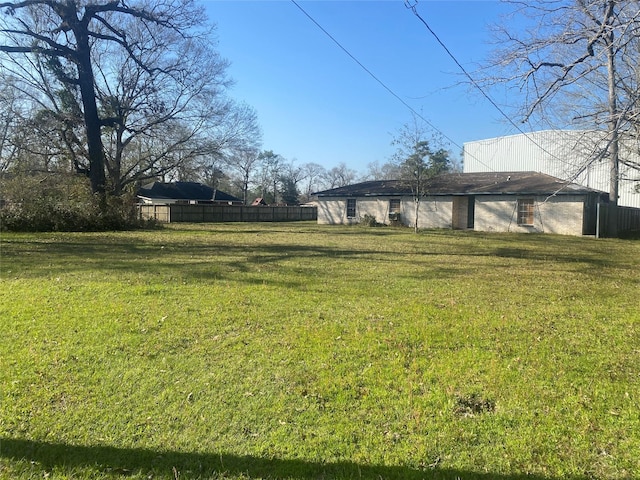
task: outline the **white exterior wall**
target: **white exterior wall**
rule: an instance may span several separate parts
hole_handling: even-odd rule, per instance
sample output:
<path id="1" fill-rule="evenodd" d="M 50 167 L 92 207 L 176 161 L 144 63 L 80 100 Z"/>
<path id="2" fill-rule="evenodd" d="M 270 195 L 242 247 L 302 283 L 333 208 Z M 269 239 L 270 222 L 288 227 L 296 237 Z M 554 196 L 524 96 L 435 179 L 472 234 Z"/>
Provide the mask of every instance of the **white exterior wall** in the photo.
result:
<path id="1" fill-rule="evenodd" d="M 320 198 L 316 203 L 318 210 L 318 215 L 317 220 L 318 224 L 340 224 L 357 223 L 356 220 L 347 219 L 347 215 L 346 211 L 347 205 L 346 199 L 337 199 L 339 198 L 325 199 Z"/>
<path id="2" fill-rule="evenodd" d="M 536 171 L 584 186 L 603 191 L 609 192 L 610 181 L 609 176 L 609 165 L 607 159 L 592 161 L 593 153 L 603 148 L 607 140 L 602 138 L 603 132 L 573 131 L 557 131 L 553 130 L 528 133 L 464 143 L 464 154 L 463 169 L 464 173 L 484 172 Z M 634 191 L 636 183 L 632 180 L 640 178 L 640 173 L 620 163 L 619 205 L 640 208 L 640 193 Z M 636 149 L 622 145 L 622 156 L 631 156 L 634 161 L 640 161 Z"/>
<path id="3" fill-rule="evenodd" d="M 359 222 L 365 215 L 369 215 L 375 217 L 377 222 L 387 224 L 389 223 L 389 201 L 390 197 L 373 197 L 362 199 L 358 198 L 356 201 L 356 221 Z"/>
<path id="4" fill-rule="evenodd" d="M 384 200 L 380 198 L 356 198 L 356 214 L 354 218 L 347 218 L 347 198 L 333 198 L 327 199 L 321 198 L 317 200 L 318 216 L 318 224 L 355 224 L 360 222 L 365 215 L 373 215 L 379 223 L 389 223 L 388 217 L 389 203 L 389 199 Z"/>
<path id="5" fill-rule="evenodd" d="M 367 215 L 374 216 L 378 223 L 389 224 L 389 213 L 390 199 L 399 197 L 381 197 L 363 198 L 356 198 L 356 218 L 347 218 L 347 198 L 318 199 L 318 224 L 357 224 Z M 441 228 L 452 228 L 452 197 L 436 198 L 421 198 L 419 213 L 419 222 L 418 227 L 422 229 Z M 415 221 L 415 208 L 413 198 L 409 197 L 402 197 L 400 217 L 402 223 L 408 226 L 413 226 Z"/>
<path id="6" fill-rule="evenodd" d="M 522 198 L 535 198 L 534 226 L 522 226 L 517 224 L 517 198 L 513 196 L 497 196 L 476 196 L 475 205 L 475 230 L 492 232 L 551 233 L 569 235 L 582 235 L 583 231 L 584 203 L 582 196 L 559 196 L 545 201 L 546 197 L 518 197 Z"/>
<path id="7" fill-rule="evenodd" d="M 448 229 L 452 228 L 453 211 L 452 197 L 427 197 L 420 200 L 418 219 L 418 228 L 423 229 Z M 415 223 L 415 204 L 412 198 L 408 198 L 403 201 L 402 223 L 412 227 Z"/>
<path id="8" fill-rule="evenodd" d="M 584 197 L 576 195 L 557 196 L 547 200 L 546 196 L 533 197 L 529 196 L 518 197 L 509 195 L 477 195 L 475 199 L 474 230 L 492 232 L 549 233 L 579 236 L 583 234 L 584 212 Z M 398 197 L 378 197 L 374 198 L 357 198 L 356 203 L 356 218 L 348 219 L 346 215 L 347 198 L 318 199 L 318 224 L 355 224 L 360 222 L 365 215 L 373 215 L 379 223 L 389 224 L 389 199 Z M 421 199 L 418 229 L 451 229 L 454 225 L 454 213 L 458 217 L 464 216 L 464 222 L 459 219 L 460 228 L 466 228 L 466 212 L 454 211 L 453 197 L 433 197 Z M 517 224 L 517 198 L 534 198 L 536 205 L 533 226 L 521 226 Z M 407 226 L 414 226 L 414 205 L 412 197 L 403 197 L 401 203 L 401 222 Z M 467 202 L 460 202 L 459 208 L 466 208 Z"/>

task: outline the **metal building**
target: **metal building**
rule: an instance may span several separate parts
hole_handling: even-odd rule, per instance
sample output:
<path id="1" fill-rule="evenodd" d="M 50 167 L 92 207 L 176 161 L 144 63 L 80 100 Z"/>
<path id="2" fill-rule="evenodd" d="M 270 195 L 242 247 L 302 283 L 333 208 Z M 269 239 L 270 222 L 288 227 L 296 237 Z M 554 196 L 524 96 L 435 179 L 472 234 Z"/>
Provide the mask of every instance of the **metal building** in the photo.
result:
<path id="1" fill-rule="evenodd" d="M 464 173 L 483 172 L 530 171 L 543 173 L 590 188 L 608 192 L 610 172 L 608 157 L 601 155 L 607 145 L 606 132 L 594 131 L 548 130 L 469 142 L 464 144 L 464 164 L 463 169 Z M 624 160 L 640 164 L 640 155 L 636 138 L 634 142 L 629 141 L 621 145 L 621 153 L 619 192 L 619 206 L 640 208 L 640 171 L 625 165 Z"/>

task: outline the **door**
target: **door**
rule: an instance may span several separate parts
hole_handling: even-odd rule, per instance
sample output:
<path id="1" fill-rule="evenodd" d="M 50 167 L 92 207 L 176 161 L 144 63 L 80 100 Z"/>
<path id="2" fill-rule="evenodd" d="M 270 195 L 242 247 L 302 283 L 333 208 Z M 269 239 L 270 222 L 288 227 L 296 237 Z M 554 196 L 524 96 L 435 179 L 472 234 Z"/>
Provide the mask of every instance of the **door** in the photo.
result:
<path id="1" fill-rule="evenodd" d="M 452 214 L 453 214 L 452 225 L 453 229 L 467 229 L 467 216 L 468 212 L 467 197 L 459 196 L 461 197 L 453 197 Z"/>
<path id="2" fill-rule="evenodd" d="M 467 223 L 466 228 L 469 229 L 474 229 L 475 207 L 475 196 L 471 196 L 467 197 Z"/>

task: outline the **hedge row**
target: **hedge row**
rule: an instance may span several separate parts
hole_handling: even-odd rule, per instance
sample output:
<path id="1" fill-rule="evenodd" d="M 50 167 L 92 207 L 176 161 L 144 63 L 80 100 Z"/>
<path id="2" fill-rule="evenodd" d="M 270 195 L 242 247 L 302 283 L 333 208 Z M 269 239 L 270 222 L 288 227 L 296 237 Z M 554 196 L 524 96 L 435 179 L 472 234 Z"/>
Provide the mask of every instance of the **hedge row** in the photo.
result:
<path id="1" fill-rule="evenodd" d="M 92 194 L 87 179 L 83 177 L 57 174 L 33 175 L 23 174 L 0 180 L 0 230 L 7 231 L 96 231 L 129 229 L 142 226 L 137 217 L 132 195 L 108 198 L 106 208 L 100 205 L 99 198 Z"/>

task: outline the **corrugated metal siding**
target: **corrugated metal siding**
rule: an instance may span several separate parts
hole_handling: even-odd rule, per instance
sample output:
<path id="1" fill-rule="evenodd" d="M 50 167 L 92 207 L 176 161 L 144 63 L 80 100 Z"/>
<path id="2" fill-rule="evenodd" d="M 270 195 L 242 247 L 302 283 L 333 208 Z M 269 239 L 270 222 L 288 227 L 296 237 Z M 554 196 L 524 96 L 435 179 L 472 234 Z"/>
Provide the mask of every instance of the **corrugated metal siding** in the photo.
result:
<path id="1" fill-rule="evenodd" d="M 609 192 L 609 167 L 607 159 L 594 159 L 594 152 L 601 150 L 606 143 L 605 133 L 600 132 L 549 130 L 468 142 L 464 144 L 464 172 L 536 171 L 592 188 Z M 640 172 L 621 164 L 620 169 L 621 180 L 619 186 L 619 205 L 640 208 L 640 194 L 634 190 L 640 176 Z M 622 146 L 622 156 L 635 157 L 635 161 L 640 161 L 637 148 Z"/>

